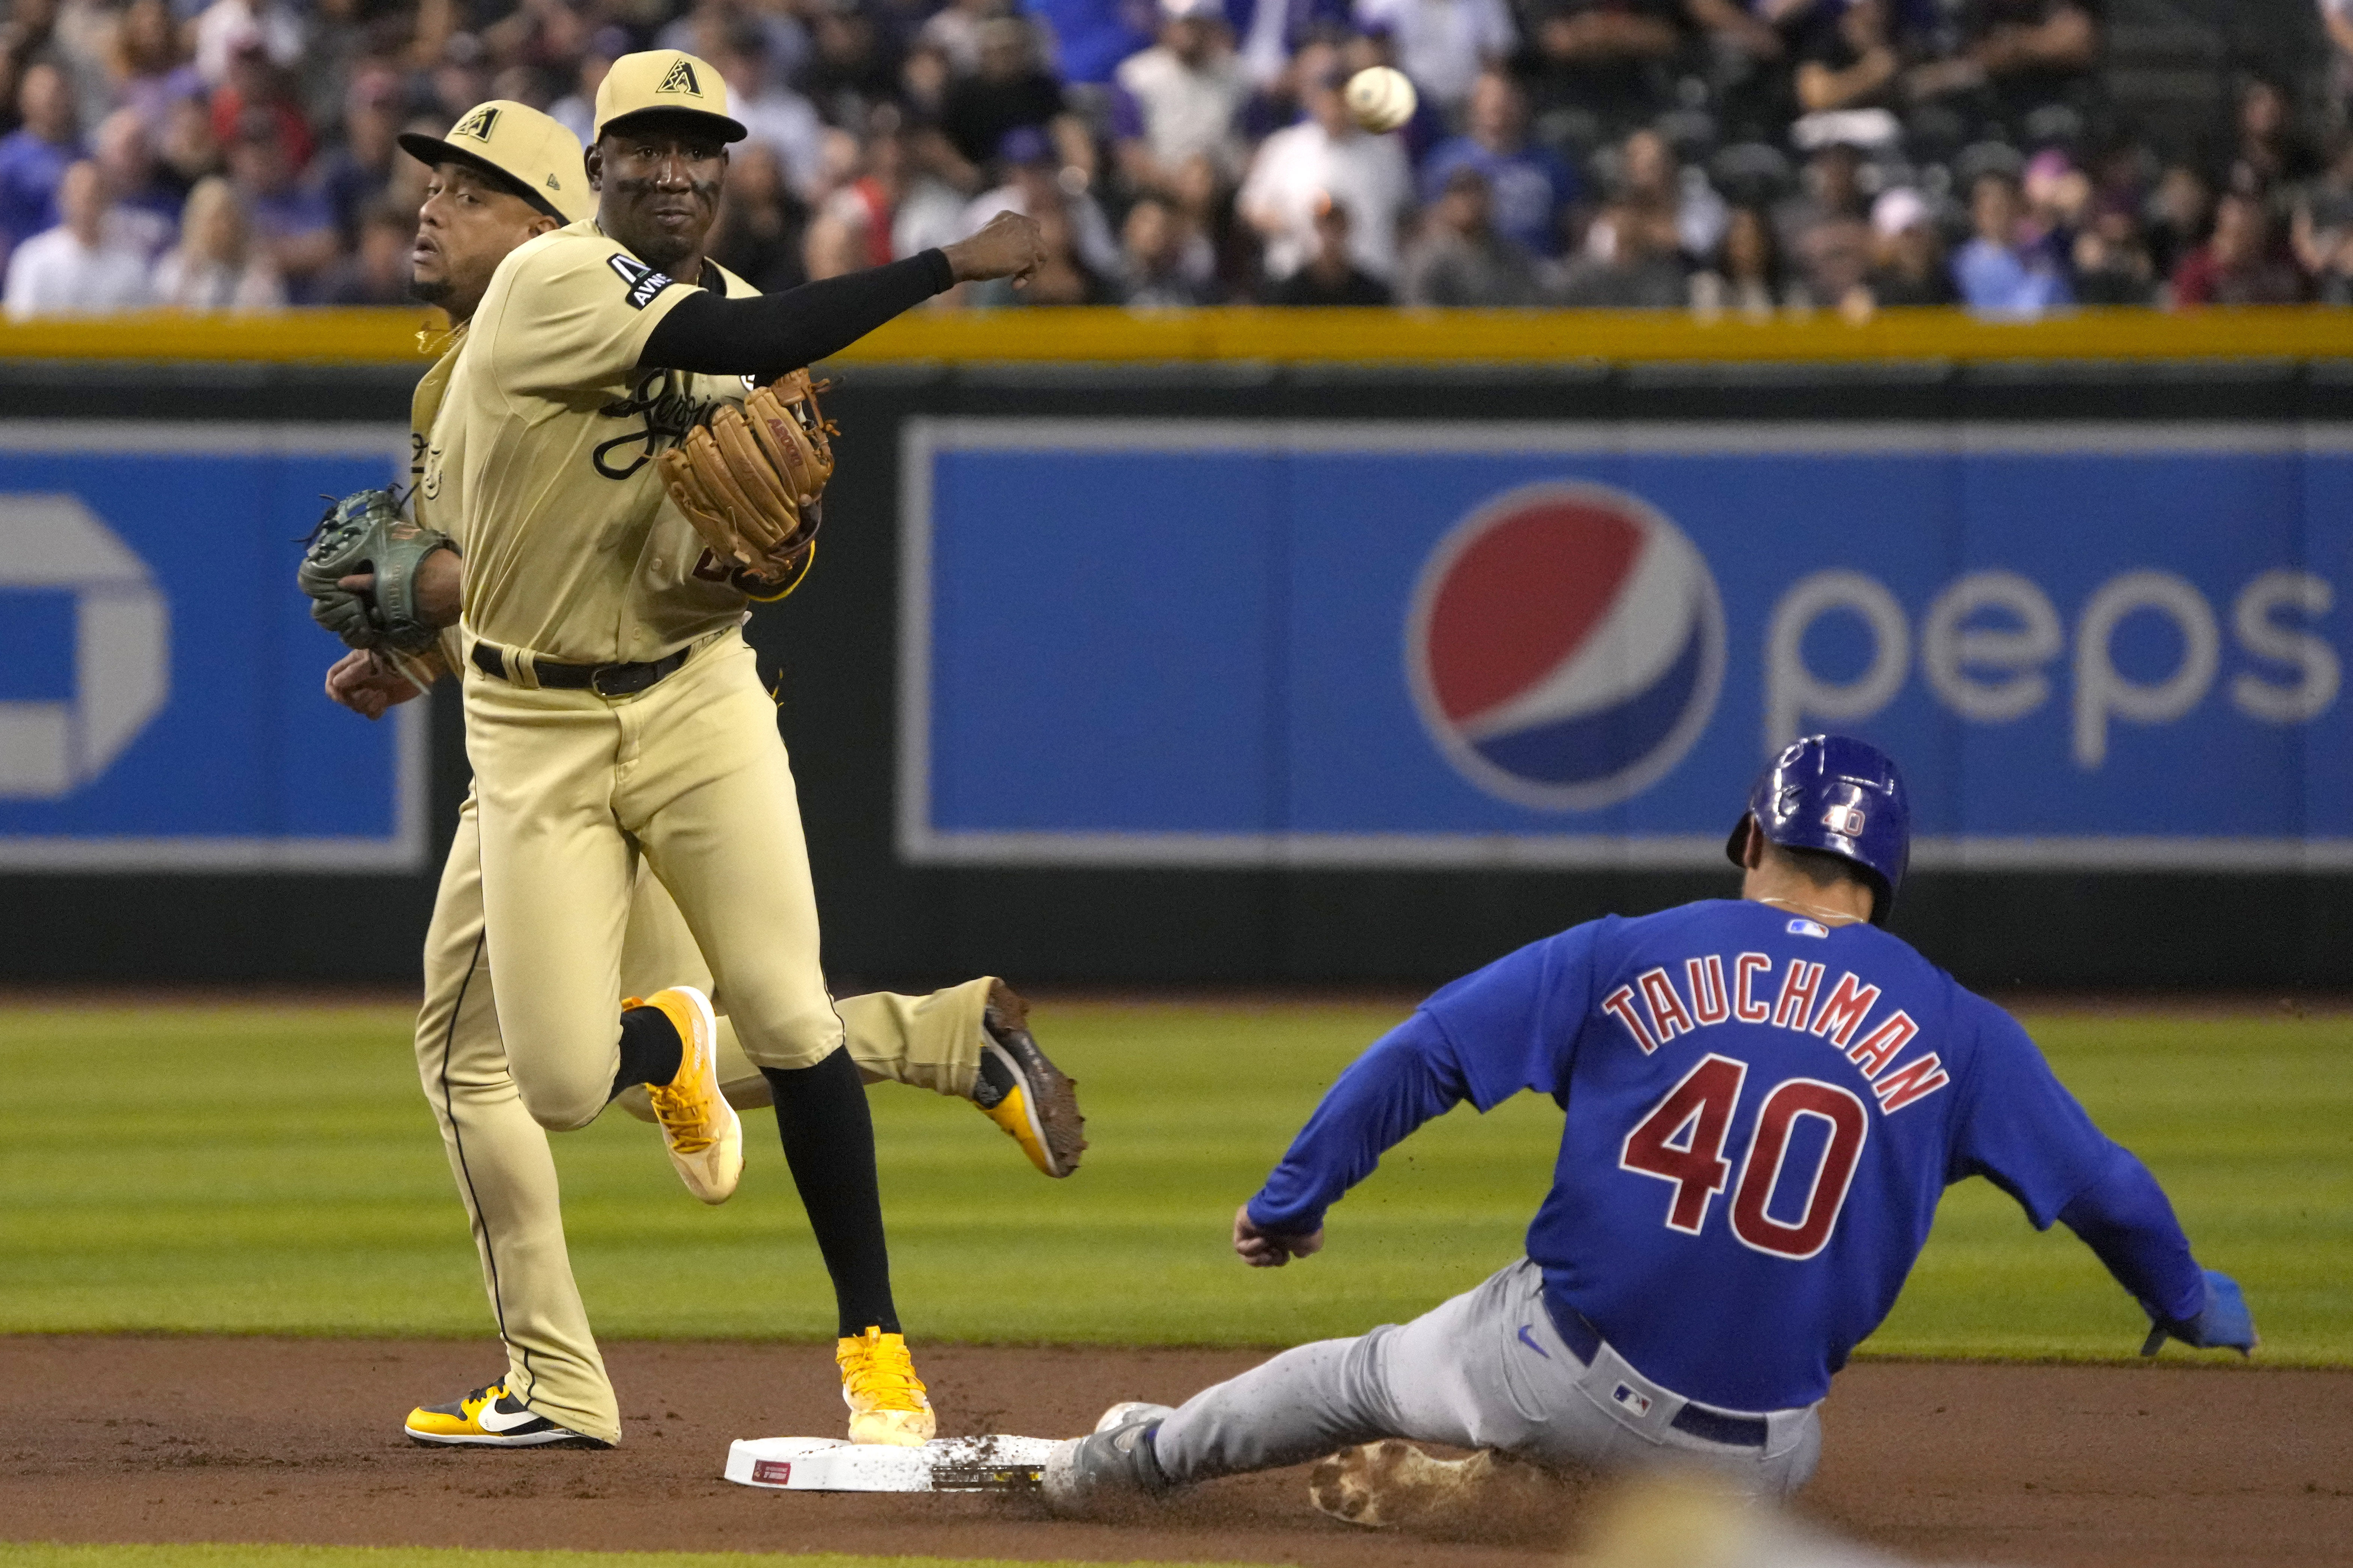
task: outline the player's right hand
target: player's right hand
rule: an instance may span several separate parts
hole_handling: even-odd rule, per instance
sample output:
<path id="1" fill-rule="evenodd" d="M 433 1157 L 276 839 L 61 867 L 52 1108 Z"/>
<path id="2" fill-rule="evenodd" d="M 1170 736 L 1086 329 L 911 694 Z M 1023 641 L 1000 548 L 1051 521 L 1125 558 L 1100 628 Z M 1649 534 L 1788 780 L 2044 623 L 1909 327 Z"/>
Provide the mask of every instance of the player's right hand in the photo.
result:
<path id="1" fill-rule="evenodd" d="M 1017 288 L 1024 285 L 1044 258 L 1041 229 L 1034 218 L 1009 211 L 1001 211 L 980 231 L 943 249 L 957 282 L 1010 278 Z"/>
<path id="2" fill-rule="evenodd" d="M 2154 1356 L 2167 1338 L 2177 1338 L 2196 1349 L 2232 1348 L 2246 1356 L 2260 1342 L 2240 1285 L 2229 1276 L 2210 1268 L 2203 1273 L 2207 1288 L 2206 1304 L 2196 1317 L 2181 1322 L 2154 1322 L 2141 1354 Z"/>
<path id="3" fill-rule="evenodd" d="M 1246 1204 L 1237 1210 L 1234 1225 L 1234 1250 L 1249 1265 L 1255 1268 L 1278 1268 L 1285 1266 L 1293 1257 L 1306 1258 L 1321 1250 L 1324 1244 L 1324 1232 L 1320 1227 L 1312 1233 L 1288 1234 L 1264 1232 L 1250 1219 Z"/>
<path id="4" fill-rule="evenodd" d="M 419 696 L 419 688 L 370 651 L 355 649 L 346 653 L 326 672 L 325 693 L 332 700 L 374 721 L 391 707 Z"/>

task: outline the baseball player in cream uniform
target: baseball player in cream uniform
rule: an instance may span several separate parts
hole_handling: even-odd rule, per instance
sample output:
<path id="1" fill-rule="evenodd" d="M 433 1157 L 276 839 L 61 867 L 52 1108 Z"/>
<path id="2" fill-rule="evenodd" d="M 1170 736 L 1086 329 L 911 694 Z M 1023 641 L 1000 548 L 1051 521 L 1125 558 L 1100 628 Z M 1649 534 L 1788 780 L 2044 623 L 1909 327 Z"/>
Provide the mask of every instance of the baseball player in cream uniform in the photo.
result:
<path id="1" fill-rule="evenodd" d="M 427 944 L 427 994 L 417 1034 L 419 1066 L 474 1232 L 509 1364 L 505 1377 L 448 1405 L 413 1410 L 405 1429 L 421 1442 L 491 1447 L 618 1441 L 618 1410 L 567 1260 L 546 1127 L 585 1121 L 575 1103 L 535 1104 L 501 1034 L 505 999 L 485 921 L 482 814 L 470 796 L 446 867 Z M 412 402 L 416 518 L 458 542 L 419 569 L 421 597 L 455 600 L 459 550 L 473 554 L 468 515 L 450 492 L 445 410 L 485 291 L 502 259 L 525 241 L 586 217 L 593 202 L 577 139 L 550 118 L 517 102 L 491 101 L 462 115 L 447 140 L 404 135 L 406 150 L 434 166 L 414 260 L 418 293 L 449 308 L 456 326 Z M 734 1182 L 723 1139 L 681 1152 L 673 1125 L 733 1127 L 733 1108 L 772 1104 L 776 1087 L 747 1054 L 733 1018 L 717 1016 L 701 998 L 735 994 L 718 983 L 677 902 L 647 864 L 620 879 L 618 941 L 594 1040 L 617 1056 L 626 1029 L 677 1035 L 674 1070 L 643 1075 L 619 1095 L 628 1110 L 664 1123 L 681 1174 L 709 1202 L 724 1198 Z M 825 1004 L 849 1084 L 893 1079 L 974 1100 L 1050 1175 L 1067 1175 L 1084 1146 L 1071 1087 L 1028 1036 L 1025 1004 L 998 980 L 985 977 L 924 997 L 870 994 Z M 930 1414 L 902 1349 L 878 1320 L 840 1347 L 854 1436 L 920 1441 Z M 784 917 L 774 943 L 792 967 L 815 968 L 815 926 L 790 784 L 778 746 L 763 810 L 792 831 L 767 835 L 770 869 L 782 865 L 786 896 L 719 917 L 751 938 L 729 951 L 741 967 L 761 915 Z M 329 695 L 373 719 L 446 669 L 467 668 L 468 637 L 454 627 L 427 659 L 398 662 L 356 651 L 329 672 Z M 697 395 L 665 372 L 611 401 L 646 416 L 629 445 L 649 449 Z M 804 1076 L 834 1057 L 807 1027 L 808 976 L 786 975 L 800 1030 L 769 1028 Z M 627 491 L 627 465 L 590 455 L 596 484 Z M 709 617 L 731 629 L 742 605 L 704 589 Z M 706 654 L 731 641 L 748 672 L 740 637 L 702 631 L 690 646 Z M 810 1181 L 793 1164 L 813 1214 L 839 1194 Z M 859 1099 L 852 1131 L 864 1131 L 865 1195 L 872 1194 L 871 1145 Z M 656 1005 L 630 1007 L 616 1028 L 614 996 L 651 993 Z M 705 702 L 749 727 L 748 703 Z M 620 500 L 575 483 L 575 499 Z M 787 1068 L 786 1119 L 799 1084 Z M 732 295 L 749 291 L 723 272 L 717 279 Z M 773 706 L 759 719 L 774 740 Z"/>

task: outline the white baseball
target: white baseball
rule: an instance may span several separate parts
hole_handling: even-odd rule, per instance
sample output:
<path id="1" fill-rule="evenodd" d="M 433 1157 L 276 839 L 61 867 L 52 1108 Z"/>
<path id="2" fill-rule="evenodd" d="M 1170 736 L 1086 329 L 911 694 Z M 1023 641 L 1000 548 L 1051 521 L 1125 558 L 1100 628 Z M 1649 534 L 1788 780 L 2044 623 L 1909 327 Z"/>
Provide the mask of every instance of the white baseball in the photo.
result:
<path id="1" fill-rule="evenodd" d="M 1353 120 L 1364 130 L 1376 135 L 1393 132 L 1406 123 L 1414 114 L 1418 100 L 1414 87 L 1402 72 L 1388 67 L 1372 67 L 1356 72 L 1344 86 L 1344 101 Z"/>

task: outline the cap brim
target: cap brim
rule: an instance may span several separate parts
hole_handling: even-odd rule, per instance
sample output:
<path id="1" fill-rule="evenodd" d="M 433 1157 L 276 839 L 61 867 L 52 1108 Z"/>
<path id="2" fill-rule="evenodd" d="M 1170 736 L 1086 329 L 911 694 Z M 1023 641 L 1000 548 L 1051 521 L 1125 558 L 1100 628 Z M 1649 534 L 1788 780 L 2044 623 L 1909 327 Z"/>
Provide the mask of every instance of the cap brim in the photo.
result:
<path id="1" fill-rule="evenodd" d="M 636 110 L 618 116 L 596 128 L 595 139 L 599 140 L 607 132 L 638 120 L 656 116 L 689 118 L 708 121 L 721 130 L 722 140 L 726 142 L 741 142 L 748 138 L 748 129 L 734 119 L 703 110 L 663 106 Z"/>
<path id="2" fill-rule="evenodd" d="M 429 166 L 454 162 L 491 176 L 508 192 L 558 222 L 567 224 L 572 220 L 530 184 L 480 155 L 438 138 L 417 132 L 401 132 L 396 139 L 402 150 Z"/>

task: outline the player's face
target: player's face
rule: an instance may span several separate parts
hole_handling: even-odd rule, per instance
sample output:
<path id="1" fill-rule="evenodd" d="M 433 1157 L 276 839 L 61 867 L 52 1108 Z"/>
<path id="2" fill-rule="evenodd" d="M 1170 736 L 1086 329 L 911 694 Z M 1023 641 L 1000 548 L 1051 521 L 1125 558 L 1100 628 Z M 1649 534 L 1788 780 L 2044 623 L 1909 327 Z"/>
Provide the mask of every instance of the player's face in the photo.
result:
<path id="1" fill-rule="evenodd" d="M 725 143 L 690 117 L 675 121 L 649 118 L 608 132 L 589 153 L 588 175 L 600 194 L 599 222 L 606 231 L 651 265 L 675 272 L 688 260 L 699 258 L 715 217 L 727 162 Z"/>
<path id="2" fill-rule="evenodd" d="M 471 316 L 501 259 L 526 240 L 554 226 L 549 218 L 481 173 L 455 162 L 438 165 L 427 182 L 412 252 L 410 292 L 421 300 L 444 306 L 457 321 Z"/>

